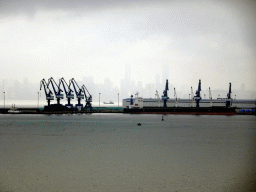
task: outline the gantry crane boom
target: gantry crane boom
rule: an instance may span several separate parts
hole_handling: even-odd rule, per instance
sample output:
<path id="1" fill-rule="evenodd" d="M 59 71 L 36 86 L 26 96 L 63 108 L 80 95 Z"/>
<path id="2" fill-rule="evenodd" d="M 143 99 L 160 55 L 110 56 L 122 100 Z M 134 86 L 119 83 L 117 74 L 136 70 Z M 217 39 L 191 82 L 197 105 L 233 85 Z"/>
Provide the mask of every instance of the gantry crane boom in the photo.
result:
<path id="1" fill-rule="evenodd" d="M 91 111 L 92 109 L 92 105 L 91 104 L 92 100 L 92 96 L 89 92 L 85 86 L 86 85 L 82 85 L 82 87 L 85 97 L 86 102 L 85 107 L 86 108 L 90 108 Z M 87 95 L 86 93 L 87 91 Z"/>
<path id="2" fill-rule="evenodd" d="M 63 84 L 62 85 L 63 87 L 65 92 L 68 103 L 69 104 L 64 105 L 70 108 L 74 107 L 73 106 L 71 103 L 71 99 L 74 99 L 74 94 L 72 94 L 73 91 L 70 87 L 70 85 L 68 85 L 63 77 L 59 80 L 59 85 Z"/>
<path id="3" fill-rule="evenodd" d="M 70 78 L 69 85 L 70 87 L 72 83 L 73 86 L 76 94 L 76 95 L 78 102 L 78 104 L 76 104 L 76 107 L 79 107 L 81 110 L 81 108 L 83 105 L 81 103 L 81 99 L 84 99 L 83 91 L 84 90 L 80 88 L 74 78 L 72 78 L 71 80 Z M 76 88 L 77 86 L 77 90 Z"/>
<path id="4" fill-rule="evenodd" d="M 50 105 L 50 100 L 54 100 L 54 97 L 52 91 L 48 88 L 47 81 L 46 83 L 45 79 L 42 79 L 40 82 L 40 91 L 43 85 L 44 89 L 45 92 L 46 98 L 48 105 L 49 107 Z"/>
<path id="5" fill-rule="evenodd" d="M 60 103 L 60 99 L 63 99 L 63 94 L 60 93 L 63 92 L 60 88 L 60 85 L 57 85 L 57 84 L 53 78 L 54 77 L 52 77 L 48 79 L 48 89 L 50 84 L 51 84 L 55 94 L 57 101 L 58 106 Z M 57 89 L 55 87 L 56 85 Z"/>

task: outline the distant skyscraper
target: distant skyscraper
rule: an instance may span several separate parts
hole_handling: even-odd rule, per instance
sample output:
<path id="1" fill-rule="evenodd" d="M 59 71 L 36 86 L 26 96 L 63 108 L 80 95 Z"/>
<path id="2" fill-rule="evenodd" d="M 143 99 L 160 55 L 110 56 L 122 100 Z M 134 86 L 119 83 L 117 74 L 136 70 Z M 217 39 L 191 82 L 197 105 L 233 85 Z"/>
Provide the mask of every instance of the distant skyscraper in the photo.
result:
<path id="1" fill-rule="evenodd" d="M 160 75 L 158 74 L 156 74 L 155 81 L 155 89 L 159 91 L 158 92 L 162 89 L 162 85 L 160 81 Z"/>
<path id="2" fill-rule="evenodd" d="M 169 80 L 170 75 L 169 72 L 169 64 L 170 63 L 166 62 L 162 64 L 162 84 L 165 84 L 167 78 Z"/>
<path id="3" fill-rule="evenodd" d="M 131 65 L 126 63 L 125 66 L 125 79 L 127 80 L 131 80 Z"/>

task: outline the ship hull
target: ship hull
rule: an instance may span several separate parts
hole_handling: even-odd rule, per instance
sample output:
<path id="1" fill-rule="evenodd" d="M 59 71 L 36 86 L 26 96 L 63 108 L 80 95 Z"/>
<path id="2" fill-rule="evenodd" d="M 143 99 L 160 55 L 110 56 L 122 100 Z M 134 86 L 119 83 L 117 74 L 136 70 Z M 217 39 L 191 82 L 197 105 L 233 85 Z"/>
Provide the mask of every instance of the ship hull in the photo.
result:
<path id="1" fill-rule="evenodd" d="M 144 114 L 179 114 L 198 115 L 235 115 L 236 113 L 236 108 L 232 107 L 231 108 L 221 107 L 145 107 L 141 109 L 137 108 L 124 108 L 124 113 Z"/>

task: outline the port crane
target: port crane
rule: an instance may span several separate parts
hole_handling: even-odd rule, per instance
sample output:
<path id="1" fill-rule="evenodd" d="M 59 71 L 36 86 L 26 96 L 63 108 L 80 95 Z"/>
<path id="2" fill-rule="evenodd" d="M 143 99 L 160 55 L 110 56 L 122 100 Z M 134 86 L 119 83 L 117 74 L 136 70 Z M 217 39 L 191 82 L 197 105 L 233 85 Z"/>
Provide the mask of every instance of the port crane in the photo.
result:
<path id="1" fill-rule="evenodd" d="M 200 95 L 201 87 L 201 81 L 199 78 L 199 82 L 197 91 L 196 91 L 194 99 L 195 99 L 196 103 L 196 107 L 199 107 L 199 103 L 201 99 Z"/>
<path id="2" fill-rule="evenodd" d="M 167 107 L 167 100 L 169 99 L 167 91 L 169 90 L 168 85 L 168 79 L 166 79 L 166 83 L 165 90 L 164 89 L 162 99 L 164 103 L 163 107 Z"/>
<path id="3" fill-rule="evenodd" d="M 76 108 L 78 108 L 78 110 L 81 110 L 83 106 L 81 103 L 81 99 L 84 99 L 83 91 L 84 90 L 80 88 L 74 78 L 72 78 L 71 80 L 70 78 L 69 85 L 69 89 L 72 83 L 73 86 L 76 94 L 76 95 L 78 102 L 78 104 L 76 104 Z"/>
<path id="4" fill-rule="evenodd" d="M 174 89 L 174 93 L 175 103 L 175 107 L 179 106 L 178 105 L 178 101 L 176 91 L 175 87 Z"/>
<path id="5" fill-rule="evenodd" d="M 51 84 L 55 94 L 57 101 L 57 105 L 60 105 L 60 99 L 63 99 L 63 94 L 60 93 L 63 92 L 60 88 L 59 84 L 58 86 L 57 84 L 53 78 L 54 77 L 52 77 L 48 79 L 48 89 L 50 84 Z M 57 90 L 56 88 L 57 86 Z"/>
<path id="6" fill-rule="evenodd" d="M 192 85 L 191 88 L 191 94 L 192 106 L 190 107 L 194 107 L 195 106 L 195 102 L 193 90 Z"/>
<path id="7" fill-rule="evenodd" d="M 50 101 L 55 99 L 54 98 L 52 91 L 48 88 L 48 85 L 46 81 L 44 80 L 46 79 L 42 79 L 40 83 L 40 91 L 43 85 L 44 89 L 45 92 L 46 98 L 48 104 L 48 108 L 50 105 Z"/>
<path id="8" fill-rule="evenodd" d="M 130 102 L 130 106 L 134 105 L 133 104 L 133 95 L 131 95 Z"/>
<path id="9" fill-rule="evenodd" d="M 231 107 L 231 99 L 232 101 L 231 96 L 231 92 L 232 94 L 231 89 L 231 83 L 229 83 L 229 92 L 227 93 L 226 106 L 227 107 Z"/>
<path id="10" fill-rule="evenodd" d="M 91 111 L 92 109 L 92 105 L 91 104 L 92 100 L 92 96 L 89 92 L 85 86 L 86 85 L 82 85 L 83 92 L 85 96 L 86 104 L 85 103 L 85 108 L 90 108 Z M 87 93 L 89 95 L 86 95 L 86 91 Z"/>
<path id="11" fill-rule="evenodd" d="M 156 106 L 160 107 L 160 98 L 157 90 L 156 89 L 156 94 L 155 95 L 158 100 L 158 105 Z"/>
<path id="12" fill-rule="evenodd" d="M 212 96 L 210 86 L 209 88 L 209 93 L 210 107 L 214 106 L 213 105 L 212 102 Z"/>
<path id="13" fill-rule="evenodd" d="M 71 99 L 74 99 L 74 94 L 72 93 L 73 91 L 70 87 L 70 85 L 68 85 L 63 77 L 59 80 L 59 85 L 63 84 L 62 85 L 65 92 L 68 103 L 69 104 L 64 105 L 67 107 L 72 109 L 73 107 L 73 105 L 71 103 Z"/>

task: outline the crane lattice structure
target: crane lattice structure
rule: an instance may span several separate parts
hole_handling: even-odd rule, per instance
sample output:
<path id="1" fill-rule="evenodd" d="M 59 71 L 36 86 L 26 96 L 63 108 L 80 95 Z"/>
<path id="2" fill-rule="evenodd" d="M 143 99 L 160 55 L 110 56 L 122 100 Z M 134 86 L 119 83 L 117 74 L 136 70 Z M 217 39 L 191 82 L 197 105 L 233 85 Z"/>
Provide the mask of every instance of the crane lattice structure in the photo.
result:
<path id="1" fill-rule="evenodd" d="M 50 101 L 55 99 L 54 98 L 52 91 L 48 88 L 48 85 L 46 81 L 44 80 L 46 79 L 42 79 L 40 82 L 40 90 L 41 90 L 43 85 L 45 93 L 48 106 L 49 108 L 50 104 Z"/>
<path id="2" fill-rule="evenodd" d="M 89 92 L 85 86 L 86 85 L 82 85 L 83 92 L 85 96 L 85 100 L 86 102 L 85 106 L 86 110 L 88 107 L 91 111 L 92 109 L 92 104 L 91 106 L 92 100 L 92 96 Z"/>
<path id="3" fill-rule="evenodd" d="M 59 80 L 59 85 L 63 84 L 62 85 L 66 95 L 66 98 L 68 102 L 69 103 L 64 106 L 69 107 L 67 108 L 71 109 L 73 108 L 73 104 L 71 104 L 71 99 L 74 99 L 74 94 L 72 92 L 74 91 L 70 88 L 70 84 L 68 85 L 63 77 Z"/>
<path id="4" fill-rule="evenodd" d="M 201 99 L 200 93 L 201 89 L 201 80 L 199 79 L 198 89 L 197 90 L 195 94 L 195 98 L 194 96 L 196 103 L 196 107 L 199 107 L 199 103 Z"/>
<path id="5" fill-rule="evenodd" d="M 163 107 L 167 107 L 167 100 L 169 99 L 168 94 L 168 89 L 169 91 L 168 84 L 168 79 L 166 79 L 166 83 L 165 90 L 164 89 L 162 98 L 164 105 L 163 103 Z"/>
<path id="6" fill-rule="evenodd" d="M 76 94 L 76 95 L 78 102 L 78 104 L 76 104 L 76 108 L 79 110 L 80 110 L 84 107 L 83 106 L 81 103 L 81 99 L 84 99 L 83 90 L 84 89 L 80 88 L 74 78 L 72 78 L 71 80 L 70 78 L 69 85 L 70 87 L 72 83 L 73 86 Z"/>
<path id="7" fill-rule="evenodd" d="M 51 84 L 57 100 L 57 105 L 60 105 L 60 99 L 63 99 L 63 94 L 60 93 L 63 92 L 60 88 L 60 85 L 57 85 L 57 84 L 53 78 L 54 77 L 52 77 L 48 79 L 48 89 L 50 84 Z"/>
<path id="8" fill-rule="evenodd" d="M 227 107 L 231 107 L 232 103 L 230 102 L 232 101 L 231 94 L 232 93 L 231 90 L 231 83 L 229 83 L 229 92 L 227 93 L 226 106 Z"/>

